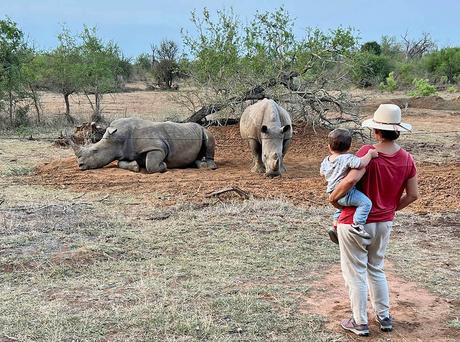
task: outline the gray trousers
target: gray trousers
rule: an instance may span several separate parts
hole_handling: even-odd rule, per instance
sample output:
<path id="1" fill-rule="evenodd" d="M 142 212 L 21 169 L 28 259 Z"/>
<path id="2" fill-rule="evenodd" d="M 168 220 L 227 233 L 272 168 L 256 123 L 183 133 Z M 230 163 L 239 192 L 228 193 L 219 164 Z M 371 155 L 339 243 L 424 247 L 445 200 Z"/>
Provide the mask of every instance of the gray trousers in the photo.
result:
<path id="1" fill-rule="evenodd" d="M 371 302 L 375 312 L 381 319 L 389 316 L 389 295 L 388 286 L 384 270 L 384 256 L 389 240 L 392 227 L 392 221 L 384 222 L 365 224 L 364 229 L 371 235 L 371 239 L 364 239 L 348 231 L 351 225 L 339 224 L 337 228 L 340 250 L 341 268 L 345 283 L 349 291 L 349 296 L 354 319 L 357 324 L 368 324 L 367 311 L 367 307 L 368 287 L 370 292 Z"/>

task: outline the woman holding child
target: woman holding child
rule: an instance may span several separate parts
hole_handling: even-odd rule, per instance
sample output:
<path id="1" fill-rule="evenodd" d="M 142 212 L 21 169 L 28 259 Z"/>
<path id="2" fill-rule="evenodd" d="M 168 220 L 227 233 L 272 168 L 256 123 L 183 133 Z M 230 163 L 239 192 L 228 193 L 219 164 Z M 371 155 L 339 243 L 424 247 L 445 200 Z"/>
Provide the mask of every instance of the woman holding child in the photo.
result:
<path id="1" fill-rule="evenodd" d="M 369 286 L 371 300 L 381 331 L 392 331 L 392 319 L 390 315 L 389 291 L 384 270 L 384 256 L 388 244 L 395 212 L 404 208 L 419 198 L 415 163 L 412 156 L 396 143 L 401 131 L 410 131 L 412 126 L 401 122 L 401 111 L 398 106 L 391 104 L 381 104 L 372 118 L 364 121 L 361 126 L 373 129 L 374 138 L 378 142 L 373 145 L 364 145 L 355 155 L 368 165 L 364 167 L 354 164 L 358 167 L 351 168 L 329 195 L 329 201 L 335 206 L 342 209 L 337 222 L 337 233 L 340 250 L 341 268 L 349 294 L 353 314 L 352 318 L 341 322 L 343 328 L 358 335 L 365 336 L 369 334 L 367 311 L 367 294 Z M 356 186 L 373 203 L 365 224 L 356 221 L 355 206 L 342 206 L 345 198 Z M 370 151 L 377 151 L 378 157 L 374 158 Z"/>

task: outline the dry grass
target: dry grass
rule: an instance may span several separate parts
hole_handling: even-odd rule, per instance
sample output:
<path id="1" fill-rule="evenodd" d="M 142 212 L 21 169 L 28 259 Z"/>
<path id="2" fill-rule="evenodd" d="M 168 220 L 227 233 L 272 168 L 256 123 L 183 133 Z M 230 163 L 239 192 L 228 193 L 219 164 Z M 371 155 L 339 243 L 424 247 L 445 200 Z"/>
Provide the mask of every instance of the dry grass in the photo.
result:
<path id="1" fill-rule="evenodd" d="M 458 241 L 460 237 L 460 229 L 458 223 L 460 219 L 460 211 L 440 214 L 433 213 L 421 216 L 406 213 L 398 215 L 393 228 L 393 239 L 388 256 L 394 261 L 402 275 L 425 286 L 453 303 L 460 303 L 460 289 L 459 285 L 460 267 L 456 260 L 460 252 Z"/>
<path id="2" fill-rule="evenodd" d="M 131 194 L 106 192 L 71 193 L 67 190 L 48 187 L 11 185 L 11 180 L 50 159 L 70 156 L 72 151 L 52 148 L 47 141 L 0 140 L 0 180 L 4 186 L 0 193 L 0 300 L 2 304 L 0 319 L 0 340 L 9 336 L 20 340 L 49 341 L 76 340 L 143 340 L 182 341 L 205 340 L 234 341 L 332 341 L 346 339 L 325 329 L 323 318 L 313 314 L 303 315 L 298 308 L 314 280 L 320 279 L 329 265 L 338 263 L 338 249 L 326 239 L 325 229 L 330 223 L 331 208 L 305 209 L 280 200 L 235 202 L 206 206 L 184 204 L 160 209 Z M 460 272 L 457 262 L 460 212 L 453 211 L 442 214 L 417 215 L 406 212 L 397 217 L 388 257 L 400 273 L 445 298 L 455 306 L 460 302 L 458 281 Z M 170 93 L 140 91 L 119 95 L 113 106 L 128 107 L 141 117 L 159 119 L 182 112 L 169 102 Z M 414 136 L 401 139 L 404 144 L 410 144 L 419 161 L 458 161 L 458 137 Z M 447 114 L 434 120 L 431 112 L 420 115 L 417 111 L 408 116 L 417 129 L 447 129 L 458 121 L 456 114 Z M 40 131 L 43 136 L 55 133 L 62 123 L 57 116 L 61 108 L 49 107 L 51 124 Z M 451 317 L 450 326 L 458 327 L 458 317 Z M 87 117 L 86 109 L 81 106 L 81 121 Z M 50 98 L 50 107 L 57 100 Z"/>
<path id="3" fill-rule="evenodd" d="M 161 209 L 140 204 L 131 198 L 114 195 L 98 200 L 90 194 L 78 194 L 47 188 L 17 186 L 5 188 L 3 195 L 7 200 L 0 208 L 0 243 L 3 247 L 0 253 L 2 315 L 0 319 L 0 334 L 24 340 L 150 340 L 289 341 L 327 341 L 342 340 L 340 336 L 325 330 L 323 318 L 313 314 L 303 315 L 299 309 L 313 282 L 321 278 L 327 268 L 338 261 L 338 250 L 326 237 L 325 230 L 329 223 L 331 208 L 303 209 L 282 201 L 252 201 L 222 203 L 210 206 L 182 205 Z M 403 274 L 451 300 L 458 301 L 458 266 L 451 262 L 459 252 L 454 239 L 459 234 L 451 224 L 459 219 L 454 214 L 446 216 L 427 216 L 401 215 L 395 228 L 389 256 Z M 412 231 L 402 229 L 410 224 Z"/>
<path id="4" fill-rule="evenodd" d="M 338 337 L 321 329 L 322 321 L 320 317 L 298 314 L 299 295 L 308 292 L 308 284 L 321 275 L 320 270 L 337 260 L 337 251 L 325 238 L 320 226 L 322 211 L 307 211 L 279 201 L 232 203 L 199 209 L 185 206 L 167 209 L 169 217 L 163 220 L 152 219 L 152 214 L 160 214 L 152 208 L 140 210 L 134 221 L 120 214 L 120 203 L 88 202 L 77 199 L 3 206 L 0 215 L 2 224 L 1 243 L 4 247 L 0 255 L 2 316 L 0 320 L 0 334 L 26 340 L 202 340 L 334 340 Z M 62 191 L 54 196 L 62 198 Z"/>

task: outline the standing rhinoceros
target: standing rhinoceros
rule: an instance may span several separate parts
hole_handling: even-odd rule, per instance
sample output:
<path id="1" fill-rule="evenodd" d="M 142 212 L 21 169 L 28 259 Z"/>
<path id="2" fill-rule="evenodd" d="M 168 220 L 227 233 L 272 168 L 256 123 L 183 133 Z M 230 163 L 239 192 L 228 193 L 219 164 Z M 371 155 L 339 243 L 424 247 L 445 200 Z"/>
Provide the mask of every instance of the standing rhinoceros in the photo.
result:
<path id="1" fill-rule="evenodd" d="M 283 161 L 283 158 L 286 153 L 292 138 L 292 125 L 290 115 L 285 109 L 278 105 L 275 101 L 268 99 L 264 99 L 256 103 L 247 107 L 243 113 L 240 120 L 240 132 L 243 139 L 248 140 L 253 156 L 253 167 L 250 171 L 264 173 L 268 176 L 277 176 L 286 171 Z"/>
<path id="2" fill-rule="evenodd" d="M 166 122 L 158 123 L 135 118 L 124 118 L 113 121 L 106 130 L 102 139 L 98 142 L 87 147 L 82 147 L 72 144 L 81 170 L 100 168 L 118 159 L 118 167 L 138 172 L 141 167 L 145 167 L 148 173 L 162 172 L 169 168 L 187 167 L 192 165 L 217 169 L 214 159 L 215 140 L 213 136 L 203 127 L 195 123 L 180 123 Z"/>

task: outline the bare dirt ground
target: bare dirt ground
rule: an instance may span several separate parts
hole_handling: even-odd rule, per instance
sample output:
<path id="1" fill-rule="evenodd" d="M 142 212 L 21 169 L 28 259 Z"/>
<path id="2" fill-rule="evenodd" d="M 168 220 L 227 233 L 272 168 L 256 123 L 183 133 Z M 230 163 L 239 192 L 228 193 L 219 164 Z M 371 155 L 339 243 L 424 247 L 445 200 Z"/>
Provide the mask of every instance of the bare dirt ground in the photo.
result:
<path id="1" fill-rule="evenodd" d="M 324 183 L 318 172 L 320 162 L 327 153 L 325 145 L 326 132 L 315 133 L 310 130 L 297 129 L 292 146 L 286 158 L 288 172 L 285 176 L 272 179 L 250 172 L 250 151 L 239 136 L 238 126 L 210 128 L 217 138 L 216 162 L 220 168 L 214 171 L 193 169 L 179 169 L 160 174 L 133 173 L 129 171 L 119 169 L 113 164 L 102 169 L 80 172 L 74 157 L 59 159 L 38 167 L 36 174 L 27 179 L 33 183 L 60 186 L 65 186 L 74 191 L 106 191 L 132 193 L 148 201 L 167 206 L 185 201 L 200 202 L 204 200 L 207 193 L 229 186 L 237 186 L 258 198 L 285 198 L 297 204 L 311 206 L 323 205 L 325 200 Z M 460 208 L 460 189 L 451 186 L 460 183 L 459 162 L 448 155 L 448 161 L 440 165 L 423 161 L 418 163 L 422 199 L 412 207 L 413 210 L 425 212 L 430 210 L 443 211 Z M 429 155 L 422 145 L 412 143 L 411 150 L 414 154 L 419 153 L 418 148 L 422 149 L 423 154 Z M 453 149 L 445 152 L 450 154 Z"/>
<path id="2" fill-rule="evenodd" d="M 403 120 L 413 124 L 415 131 L 413 135 L 404 135 L 400 140 L 401 145 L 413 154 L 417 163 L 421 195 L 422 199 L 406 210 L 403 225 L 412 231 L 417 231 L 416 235 L 396 229 L 394 237 L 408 243 L 393 243 L 395 250 L 390 252 L 389 276 L 393 309 L 392 314 L 396 317 L 395 331 L 389 334 L 379 333 L 375 323 L 371 323 L 372 341 L 456 341 L 460 339 L 459 330 L 448 327 L 446 322 L 457 320 L 459 303 L 457 293 L 459 268 L 455 265 L 456 243 L 459 232 L 458 222 L 460 210 L 460 146 L 460 108 L 456 109 L 457 97 L 451 95 L 448 110 L 440 99 L 427 100 L 418 107 L 409 106 L 404 109 Z M 319 164 L 327 153 L 326 142 L 326 132 L 296 127 L 293 144 L 286 158 L 287 174 L 281 177 L 271 179 L 250 172 L 250 154 L 248 148 L 240 138 L 238 126 L 210 127 L 217 140 L 216 161 L 219 166 L 217 170 L 178 169 L 159 174 L 134 173 L 119 169 L 113 164 L 101 169 L 80 172 L 71 151 L 50 147 L 51 153 L 39 153 L 45 143 L 36 143 L 32 159 L 37 166 L 31 175 L 3 178 L 2 182 L 21 185 L 43 185 L 47 188 L 66 190 L 85 196 L 91 194 L 103 199 L 107 196 L 122 198 L 129 197 L 132 202 L 129 206 L 121 206 L 120 210 L 129 211 L 131 216 L 137 209 L 136 205 L 165 209 L 188 202 L 206 204 L 216 200 L 207 198 L 205 194 L 230 186 L 237 186 L 257 198 L 285 199 L 299 207 L 325 208 L 324 180 L 318 174 Z M 310 286 L 309 295 L 302 295 L 300 309 L 302 313 L 322 315 L 326 320 L 326 329 L 341 334 L 336 322 L 349 315 L 349 306 L 339 268 L 335 266 Z M 136 92 L 120 95 L 126 97 L 133 96 L 132 103 L 133 109 L 128 113 L 148 118 L 147 108 L 154 108 L 153 112 L 161 112 L 161 101 L 170 101 L 160 95 L 153 100 L 149 92 L 142 92 L 149 99 L 139 108 L 135 108 L 141 98 L 135 96 Z M 28 158 L 28 151 L 5 148 L 0 158 L 4 163 L 3 168 Z M 397 98 L 403 94 L 379 95 L 369 100 L 363 108 L 363 116 L 369 116 L 379 103 L 388 102 L 388 97 Z M 354 336 L 346 335 L 348 340 L 358 340 Z M 356 141 L 354 149 L 358 148 L 362 141 Z M 436 215 L 448 219 L 438 220 Z M 406 273 L 405 264 L 410 266 Z M 444 293 L 443 284 L 448 288 Z M 234 194 L 227 197 L 238 198 Z M 318 225 L 327 224 L 319 221 Z"/>
<path id="3" fill-rule="evenodd" d="M 375 316 L 371 314 L 369 320 L 371 335 L 366 341 L 381 341 L 385 339 L 392 341 L 458 341 L 460 337 L 460 332 L 446 327 L 438 323 L 447 320 L 452 306 L 446 300 L 436 296 L 421 287 L 416 283 L 401 278 L 395 271 L 393 266 L 387 262 L 386 267 L 386 272 L 389 284 L 392 313 L 395 319 L 394 328 L 391 333 L 380 332 Z M 301 310 L 305 312 L 316 312 L 327 318 L 326 327 L 332 331 L 341 332 L 338 317 L 348 317 L 350 309 L 349 304 L 342 299 L 348 296 L 347 291 L 344 286 L 337 286 L 343 282 L 339 265 L 327 272 L 324 278 L 312 285 L 313 290 L 306 299 Z M 358 338 L 350 336 L 350 340 L 361 340 Z M 370 301 L 367 307 L 372 311 Z"/>

